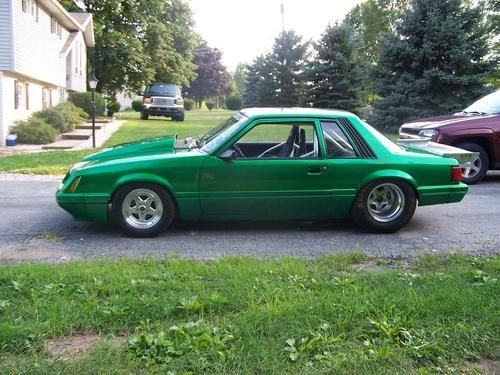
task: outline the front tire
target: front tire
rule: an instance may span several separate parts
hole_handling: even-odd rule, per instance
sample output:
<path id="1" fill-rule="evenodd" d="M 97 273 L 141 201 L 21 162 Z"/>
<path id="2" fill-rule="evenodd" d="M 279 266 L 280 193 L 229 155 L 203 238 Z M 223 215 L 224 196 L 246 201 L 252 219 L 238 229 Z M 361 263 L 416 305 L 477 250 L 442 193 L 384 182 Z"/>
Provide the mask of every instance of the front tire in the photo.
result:
<path id="1" fill-rule="evenodd" d="M 183 111 L 180 115 L 176 116 L 176 121 L 181 122 L 183 122 L 185 118 L 185 115 Z"/>
<path id="2" fill-rule="evenodd" d="M 415 191 L 408 183 L 398 180 L 389 179 L 372 182 L 364 186 L 359 192 L 354 202 L 351 214 L 355 223 L 367 231 L 378 233 L 391 233 L 396 231 L 405 226 L 411 219 L 415 211 L 417 202 Z"/>
<path id="3" fill-rule="evenodd" d="M 143 120 L 148 120 L 149 116 L 149 114 L 147 110 L 143 110 L 142 109 L 140 118 Z"/>
<path id="4" fill-rule="evenodd" d="M 175 205 L 171 197 L 164 189 L 157 185 L 149 183 L 134 183 L 121 187 L 115 194 L 112 202 L 111 213 L 112 218 L 117 225 L 125 232 L 129 235 L 135 237 L 154 237 L 167 228 L 172 223 L 175 213 Z"/>
<path id="5" fill-rule="evenodd" d="M 468 142 L 459 144 L 456 147 L 469 151 L 479 153 L 479 157 L 467 164 L 462 168 L 462 182 L 471 185 L 475 184 L 482 180 L 486 174 L 488 170 L 489 160 L 488 156 L 484 148 L 475 143 Z"/>

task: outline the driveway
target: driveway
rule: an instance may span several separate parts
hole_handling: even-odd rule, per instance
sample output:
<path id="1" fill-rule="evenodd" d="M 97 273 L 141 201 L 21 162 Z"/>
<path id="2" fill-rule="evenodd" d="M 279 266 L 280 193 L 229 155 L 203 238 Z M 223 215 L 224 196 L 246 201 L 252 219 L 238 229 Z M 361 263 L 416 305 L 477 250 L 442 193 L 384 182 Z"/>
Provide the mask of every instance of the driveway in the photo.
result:
<path id="1" fill-rule="evenodd" d="M 395 234 L 384 235 L 366 234 L 347 221 L 329 223 L 281 222 L 183 223 L 153 239 L 129 239 L 108 225 L 76 222 L 55 203 L 54 194 L 59 182 L 52 177 L 23 179 L 0 176 L 0 262 L 31 260 L 55 262 L 81 258 L 136 256 L 163 256 L 174 253 L 189 258 L 214 258 L 223 256 L 252 255 L 263 257 L 296 256 L 314 256 L 359 250 L 370 256 L 396 258 L 410 258 L 427 252 L 440 253 L 459 252 L 476 255 L 500 254 L 500 173 L 493 173 L 488 176 L 484 182 L 470 187 L 470 191 L 462 203 L 417 208 L 416 214 L 410 224 Z"/>

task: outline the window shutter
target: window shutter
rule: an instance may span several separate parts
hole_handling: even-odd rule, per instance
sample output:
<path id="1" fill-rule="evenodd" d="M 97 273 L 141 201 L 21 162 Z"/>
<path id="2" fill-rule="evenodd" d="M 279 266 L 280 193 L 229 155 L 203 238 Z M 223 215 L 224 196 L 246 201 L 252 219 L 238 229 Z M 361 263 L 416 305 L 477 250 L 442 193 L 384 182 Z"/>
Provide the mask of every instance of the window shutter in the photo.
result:
<path id="1" fill-rule="evenodd" d="M 16 79 L 14 82 L 14 94 L 15 98 L 14 99 L 15 109 L 17 110 L 19 107 L 19 97 L 18 82 Z"/>

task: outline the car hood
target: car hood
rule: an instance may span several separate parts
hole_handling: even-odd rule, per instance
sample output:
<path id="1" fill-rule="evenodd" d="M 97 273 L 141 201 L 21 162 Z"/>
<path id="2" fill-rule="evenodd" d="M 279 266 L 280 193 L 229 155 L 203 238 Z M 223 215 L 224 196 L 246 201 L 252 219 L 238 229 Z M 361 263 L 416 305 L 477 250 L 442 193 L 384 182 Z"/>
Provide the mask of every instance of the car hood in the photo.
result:
<path id="1" fill-rule="evenodd" d="M 90 155 L 83 159 L 82 162 L 93 162 L 137 156 L 143 156 L 161 153 L 161 154 L 174 153 L 177 135 L 168 135 L 163 137 L 145 139 L 121 144 L 108 148 L 106 148 L 96 153 Z"/>
<path id="2" fill-rule="evenodd" d="M 401 126 L 402 128 L 409 129 L 420 130 L 428 128 L 437 129 L 445 126 L 462 125 L 469 125 L 486 124 L 490 123 L 492 118 L 500 117 L 500 115 L 489 115 L 467 114 L 458 113 L 451 115 L 445 115 L 425 118 L 406 123 Z"/>

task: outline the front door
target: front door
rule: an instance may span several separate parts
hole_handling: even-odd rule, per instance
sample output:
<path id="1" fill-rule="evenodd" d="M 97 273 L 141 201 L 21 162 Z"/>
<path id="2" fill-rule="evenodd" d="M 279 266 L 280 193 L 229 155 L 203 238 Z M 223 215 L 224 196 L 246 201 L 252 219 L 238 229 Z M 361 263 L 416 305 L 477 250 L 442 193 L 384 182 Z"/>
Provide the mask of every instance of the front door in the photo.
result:
<path id="1" fill-rule="evenodd" d="M 225 148 L 222 152 L 229 150 L 235 155 L 233 160 L 224 160 L 215 155 L 207 158 L 201 168 L 199 187 L 202 212 L 205 218 L 230 219 L 313 219 L 331 217 L 331 209 L 328 198 L 332 188 L 328 173 L 329 165 L 328 160 L 322 158 L 317 135 L 317 125 L 309 119 L 308 121 L 262 121 L 253 124 L 248 132 L 235 142 Z"/>

